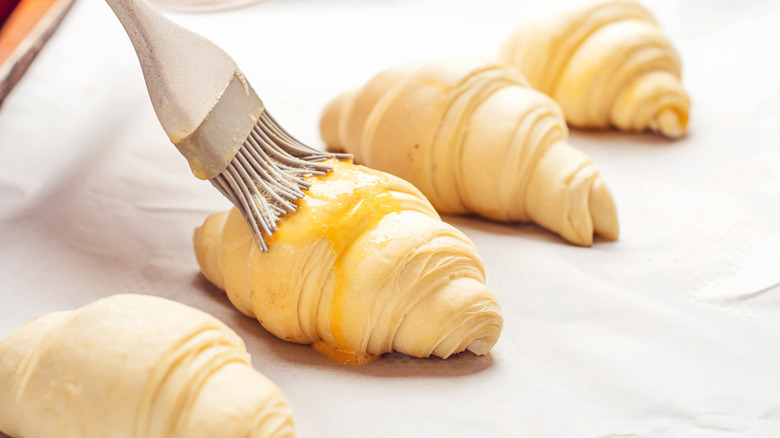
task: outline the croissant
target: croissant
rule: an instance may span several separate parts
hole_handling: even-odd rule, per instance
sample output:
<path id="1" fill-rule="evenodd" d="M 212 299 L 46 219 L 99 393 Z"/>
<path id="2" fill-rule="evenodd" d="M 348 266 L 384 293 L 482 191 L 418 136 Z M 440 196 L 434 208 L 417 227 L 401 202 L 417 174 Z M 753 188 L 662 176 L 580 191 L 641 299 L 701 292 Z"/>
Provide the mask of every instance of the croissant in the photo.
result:
<path id="1" fill-rule="evenodd" d="M 566 143 L 568 132 L 559 106 L 545 95 L 530 88 L 524 78 L 512 68 L 477 58 L 457 57 L 421 64 L 405 64 L 380 73 L 359 89 L 348 91 L 333 99 L 324 110 L 320 124 L 321 135 L 329 149 L 349 152 L 362 164 L 392 173 L 413 183 L 428 197 L 439 212 L 455 214 L 475 213 L 490 219 L 507 222 L 534 222 L 557 233 L 570 242 L 585 246 L 592 245 L 594 233 L 614 241 L 618 235 L 617 213 L 610 193 L 594 164 L 586 155 Z"/>
<path id="2" fill-rule="evenodd" d="M 395 351 L 419 357 L 434 355 L 444 358 L 467 349 L 479 355 L 487 354 L 497 340 L 503 323 L 494 294 L 485 286 L 483 266 L 476 249 L 464 234 L 441 221 L 429 202 L 409 183 L 393 176 L 346 162 L 330 160 L 335 171 L 325 176 L 306 178 L 312 185 L 294 213 L 282 219 L 276 232 L 268 242 L 269 251 L 265 254 L 258 249 L 244 220 L 236 208 L 212 215 L 194 233 L 194 245 L 198 262 L 205 277 L 226 293 L 231 302 L 244 314 L 257 319 L 269 332 L 286 341 L 313 345 L 320 353 L 346 364 L 365 364 L 388 352 Z"/>
<path id="3" fill-rule="evenodd" d="M 608 0 L 594 3 L 548 19 L 521 25 L 504 42 L 500 51 L 500 58 L 521 71 L 535 88 L 549 95 L 560 104 L 570 125 L 585 128 L 605 128 L 611 126 L 628 131 L 650 130 L 671 138 L 681 137 L 685 134 L 689 116 L 690 100 L 681 85 L 681 61 L 677 52 L 659 28 L 651 14 L 643 7 L 632 0 Z"/>
<path id="4" fill-rule="evenodd" d="M 244 344 L 237 334 L 216 319 L 198 310 L 160 298 L 137 295 L 117 295 L 99 300 L 77 310 L 51 313 L 28 323 L 0 342 L 0 431 L 16 438 L 104 438 L 178 438 L 293 437 L 294 433 L 290 410 L 279 389 L 251 366 Z"/>

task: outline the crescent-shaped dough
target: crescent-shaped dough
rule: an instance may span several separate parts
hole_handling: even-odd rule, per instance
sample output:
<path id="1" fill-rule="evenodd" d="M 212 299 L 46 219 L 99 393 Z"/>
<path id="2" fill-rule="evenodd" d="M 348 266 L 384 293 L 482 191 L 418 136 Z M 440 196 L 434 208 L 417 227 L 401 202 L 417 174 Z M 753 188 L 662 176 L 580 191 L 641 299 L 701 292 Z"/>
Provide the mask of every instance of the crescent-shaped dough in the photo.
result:
<path id="1" fill-rule="evenodd" d="M 648 11 L 633 0 L 599 1 L 559 15 L 521 25 L 504 41 L 500 53 L 501 59 L 520 70 L 535 88 L 553 97 L 561 106 L 570 125 L 585 128 L 605 128 L 611 126 L 628 131 L 652 130 L 670 138 L 685 136 L 689 115 L 690 100 L 681 85 L 681 66 L 680 57 Z"/>
<path id="2" fill-rule="evenodd" d="M 0 342 L 0 431 L 16 438 L 178 438 L 293 437 L 294 431 L 290 410 L 282 394 L 276 386 L 252 367 L 243 342 L 238 335 L 218 320 L 198 310 L 165 299 L 139 295 L 117 295 L 99 300 L 77 310 L 51 313 L 28 323 Z"/>
<path id="3" fill-rule="evenodd" d="M 205 276 L 225 292 L 233 304 L 243 313 L 258 320 L 270 332 L 282 339 L 296 343 L 315 344 L 320 351 L 328 350 L 344 363 L 362 363 L 375 356 L 394 351 L 420 357 L 434 355 L 444 358 L 467 349 L 477 354 L 486 354 L 496 342 L 503 324 L 496 298 L 484 283 L 483 266 L 476 249 L 464 234 L 442 222 L 427 200 L 410 184 L 393 176 L 349 163 L 332 160 L 334 172 L 322 177 L 307 177 L 312 186 L 298 205 L 298 210 L 282 219 L 277 233 L 268 241 L 268 253 L 260 253 L 244 220 L 237 209 L 211 216 L 195 231 L 194 244 L 198 261 Z"/>
<path id="4" fill-rule="evenodd" d="M 594 233 L 614 241 L 619 233 L 617 214 L 612 197 L 596 167 L 587 156 L 567 143 L 568 131 L 559 106 L 548 97 L 528 86 L 524 78 L 512 68 L 479 58 L 455 57 L 422 64 L 407 64 L 383 71 L 360 88 L 337 96 L 324 110 L 320 125 L 322 138 L 330 150 L 342 150 L 350 153 L 362 164 L 392 173 L 413 183 L 428 197 L 439 212 L 457 214 L 475 213 L 494 220 L 509 222 L 534 222 L 557 233 L 573 244 L 592 245 Z"/>

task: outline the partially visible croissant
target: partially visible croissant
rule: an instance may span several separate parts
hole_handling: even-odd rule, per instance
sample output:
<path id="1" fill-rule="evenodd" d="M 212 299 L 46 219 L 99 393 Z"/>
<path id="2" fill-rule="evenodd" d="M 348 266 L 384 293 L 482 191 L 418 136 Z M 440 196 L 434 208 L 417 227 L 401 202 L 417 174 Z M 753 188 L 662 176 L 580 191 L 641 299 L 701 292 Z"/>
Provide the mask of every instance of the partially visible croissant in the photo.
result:
<path id="1" fill-rule="evenodd" d="M 230 438 L 293 437 L 294 433 L 290 410 L 280 390 L 252 367 L 242 340 L 224 324 L 205 313 L 165 299 L 138 295 L 116 295 L 95 302 L 77 310 L 51 313 L 28 323 L 0 342 L 0 431 L 16 438 L 139 438 Z"/>
<path id="2" fill-rule="evenodd" d="M 320 124 L 322 138 L 330 150 L 341 150 L 351 153 L 362 164 L 395 174 L 415 184 L 431 201 L 439 212 L 461 214 L 475 213 L 494 220 L 509 222 L 534 222 L 559 234 L 571 243 L 591 246 L 594 233 L 614 241 L 618 235 L 618 219 L 612 198 L 594 163 L 584 154 L 566 143 L 568 132 L 560 108 L 550 98 L 531 88 L 520 74 L 509 67 L 476 58 L 456 57 L 428 63 L 401 65 L 378 74 L 362 87 L 337 96 L 325 109 Z"/>
<path id="3" fill-rule="evenodd" d="M 349 163 L 331 160 L 334 171 L 326 176 L 306 178 L 312 185 L 298 205 L 298 210 L 281 221 L 277 232 L 269 241 L 269 252 L 263 253 L 258 249 L 242 216 L 236 209 L 210 216 L 194 236 L 195 252 L 204 276 L 227 293 L 232 303 L 244 314 L 258 319 L 266 329 L 281 339 L 298 343 L 311 344 L 334 359 L 351 364 L 365 363 L 384 353 L 396 351 L 419 357 L 434 355 L 444 358 L 467 349 L 477 354 L 486 354 L 496 342 L 503 324 L 496 299 L 484 283 L 483 266 L 476 249 L 464 234 L 441 221 L 427 200 L 410 184 L 393 176 Z"/>
<path id="4" fill-rule="evenodd" d="M 604 128 L 613 126 L 621 130 L 638 131 L 651 130 L 673 139 L 685 135 L 689 114 L 690 100 L 680 84 L 681 66 L 679 55 L 646 9 L 632 0 L 607 0 L 593 3 L 570 12 L 522 25 L 503 42 L 500 54 L 501 59 L 520 70 L 535 88 L 551 96 L 561 105 L 568 121 L 573 126 L 587 128 Z"/>

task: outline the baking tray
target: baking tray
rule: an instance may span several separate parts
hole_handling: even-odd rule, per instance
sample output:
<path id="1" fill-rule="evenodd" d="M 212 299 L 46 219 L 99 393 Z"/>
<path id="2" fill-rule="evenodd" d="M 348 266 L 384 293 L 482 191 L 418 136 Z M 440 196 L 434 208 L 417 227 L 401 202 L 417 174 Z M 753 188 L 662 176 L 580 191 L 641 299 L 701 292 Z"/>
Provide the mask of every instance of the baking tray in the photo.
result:
<path id="1" fill-rule="evenodd" d="M 0 17 L 0 65 L 0 105 L 16 84 L 22 77 L 39 52 L 55 31 L 69 10 L 75 0 L 21 0 L 15 5 L 6 20 L 4 13 Z M 8 3 L 4 3 L 4 7 L 2 12 L 8 12 Z"/>

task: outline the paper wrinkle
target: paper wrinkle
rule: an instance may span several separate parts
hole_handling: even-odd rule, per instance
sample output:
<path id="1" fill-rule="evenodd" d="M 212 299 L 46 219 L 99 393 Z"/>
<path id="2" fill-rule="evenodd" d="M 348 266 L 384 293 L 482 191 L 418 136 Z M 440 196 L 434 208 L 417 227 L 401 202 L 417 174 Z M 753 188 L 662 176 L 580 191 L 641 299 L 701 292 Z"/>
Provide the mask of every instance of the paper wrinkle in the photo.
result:
<path id="1" fill-rule="evenodd" d="M 708 286 L 697 292 L 697 296 L 701 299 L 716 301 L 723 303 L 749 300 L 771 292 L 780 293 L 780 235 L 775 236 L 768 236 L 753 244 L 746 250 L 735 254 L 738 266 L 728 272 Z"/>
<path id="2" fill-rule="evenodd" d="M 578 248 L 533 225 L 507 225 L 474 218 L 444 217 L 474 240 L 485 263 L 488 285 L 497 295 L 505 319 L 502 336 L 487 358 L 465 353 L 446 360 L 418 360 L 395 354 L 361 369 L 345 369 L 308 348 L 278 340 L 240 313 L 199 274 L 191 244 L 192 232 L 210 214 L 230 206 L 207 182 L 197 180 L 157 123 L 131 43 L 108 7 L 100 2 L 78 2 L 0 110 L 0 338 L 42 313 L 73 308 L 113 293 L 145 293 L 177 300 L 213 313 L 243 336 L 257 368 L 278 384 L 292 406 L 300 437 L 410 436 L 585 437 L 676 436 L 775 436 L 780 428 L 780 342 L 780 112 L 772 97 L 780 94 L 773 54 L 780 50 L 780 6 L 752 5 L 735 21 L 724 11 L 711 7 L 691 25 L 692 3 L 668 1 L 648 5 L 681 51 L 684 82 L 693 102 L 689 136 L 674 143 L 654 136 L 572 130 L 571 144 L 589 154 L 610 186 L 621 221 L 621 236 L 617 242 L 597 241 L 592 248 Z M 208 36 L 233 56 L 276 119 L 300 140 L 321 149 L 317 126 L 320 111 L 331 97 L 395 63 L 467 54 L 493 57 L 500 42 L 527 12 L 530 6 L 507 0 L 492 0 L 476 9 L 473 2 L 433 0 L 368 4 L 338 0 L 306 3 L 266 2 L 249 9 L 212 15 L 173 15 L 174 20 Z M 290 33 L 289 22 L 308 31 Z M 255 41 L 279 41 L 259 48 Z"/>
<path id="3" fill-rule="evenodd" d="M 767 287 L 760 289 L 756 291 L 736 296 L 729 301 L 745 301 L 759 296 L 766 293 L 773 291 L 780 292 L 778 288 L 780 285 L 780 281 Z"/>

